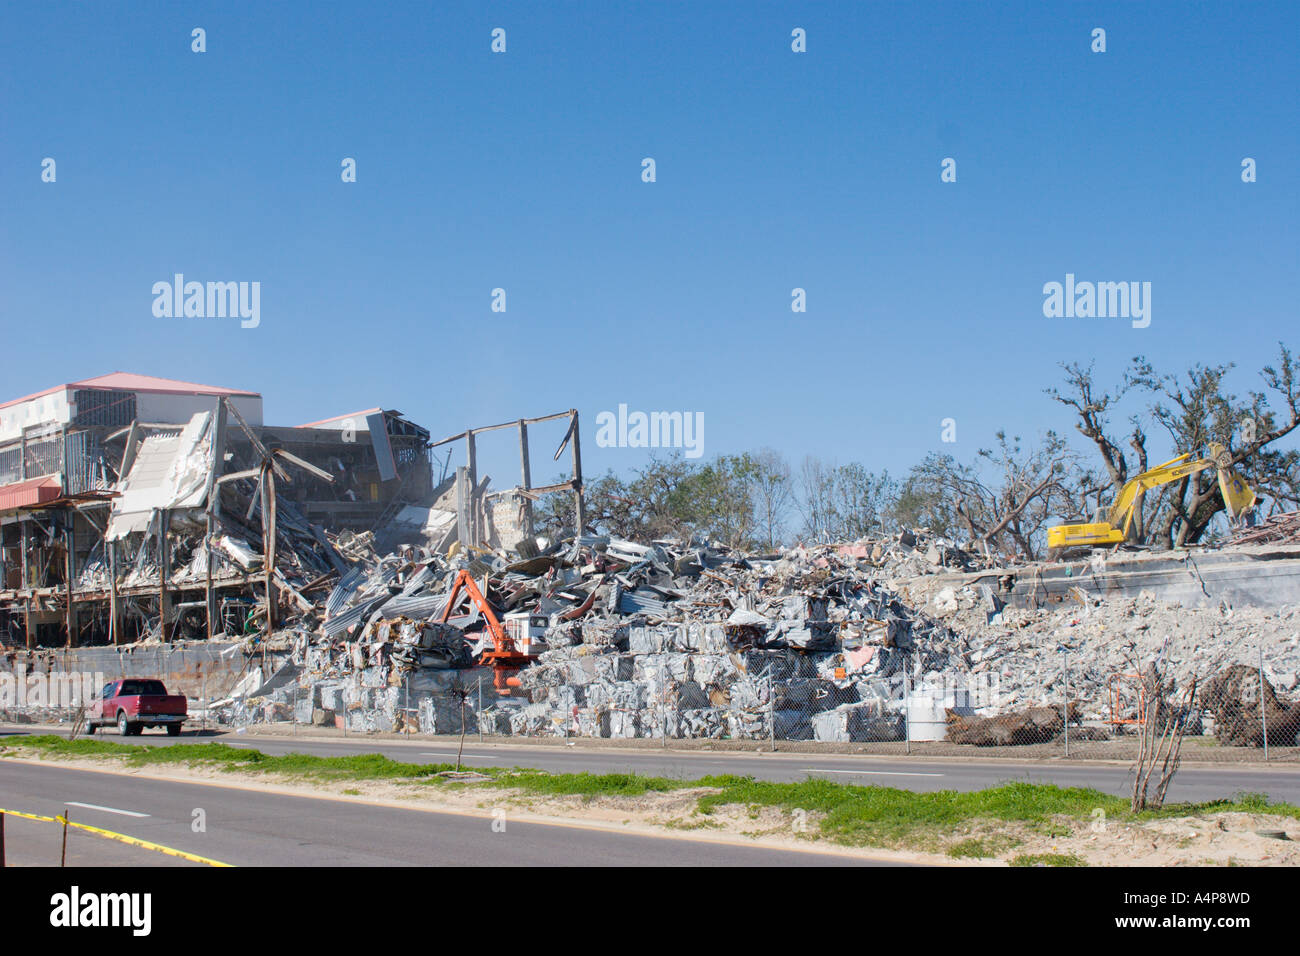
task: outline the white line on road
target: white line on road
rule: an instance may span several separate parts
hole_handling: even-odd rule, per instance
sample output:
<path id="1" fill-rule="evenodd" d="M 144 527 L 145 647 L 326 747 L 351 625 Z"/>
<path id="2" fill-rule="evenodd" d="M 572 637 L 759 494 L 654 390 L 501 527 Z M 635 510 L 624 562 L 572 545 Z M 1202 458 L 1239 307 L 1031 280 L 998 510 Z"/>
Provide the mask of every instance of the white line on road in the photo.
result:
<path id="1" fill-rule="evenodd" d="M 944 773 L 914 772 L 895 772 L 868 770 L 839 770 L 816 768 L 802 768 L 804 772 L 815 773 L 834 773 L 864 775 L 884 775 L 907 776 L 938 777 L 943 777 Z"/>
<path id="2" fill-rule="evenodd" d="M 125 810 L 102 806 L 70 801 L 66 801 L 65 806 L 73 806 L 139 818 L 149 817 L 150 815 L 146 813 Z"/>
<path id="3" fill-rule="evenodd" d="M 492 755 L 464 754 L 461 757 L 472 757 L 478 759 L 502 759 L 498 756 Z M 455 752 L 421 752 L 421 755 L 442 756 L 456 756 Z"/>

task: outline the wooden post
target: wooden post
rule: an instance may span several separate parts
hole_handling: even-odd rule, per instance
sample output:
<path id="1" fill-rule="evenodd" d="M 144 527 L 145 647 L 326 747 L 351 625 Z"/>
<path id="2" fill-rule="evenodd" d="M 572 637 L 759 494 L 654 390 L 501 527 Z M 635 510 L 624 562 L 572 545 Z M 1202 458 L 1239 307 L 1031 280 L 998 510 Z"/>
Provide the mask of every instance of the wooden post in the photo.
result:
<path id="1" fill-rule="evenodd" d="M 531 481 L 527 425 L 524 419 L 520 419 L 518 424 L 520 444 L 522 489 L 527 490 L 531 489 Z M 523 509 L 524 525 L 523 530 L 526 535 L 533 536 L 533 514 L 532 501 L 525 496 Z"/>
<path id="2" fill-rule="evenodd" d="M 581 461 L 578 411 L 573 410 L 571 421 L 571 444 L 573 468 L 574 473 L 573 484 L 575 503 L 575 517 L 576 533 L 579 537 L 585 533 L 585 509 L 583 495 L 583 483 Z"/>
<path id="3" fill-rule="evenodd" d="M 276 497 L 274 472 L 269 463 L 264 466 L 262 489 L 262 516 L 264 540 L 263 548 L 266 600 L 267 635 L 270 636 L 276 625 L 276 588 L 274 577 L 276 550 Z"/>
<path id="4" fill-rule="evenodd" d="M 218 398 L 213 414 L 213 455 L 208 479 L 206 505 L 206 528 L 204 545 L 206 549 L 205 610 L 207 639 L 212 640 L 214 633 L 214 622 L 216 615 L 216 600 L 212 582 L 213 536 L 216 529 L 216 518 L 220 510 L 220 489 L 216 482 L 223 470 L 226 426 L 226 398 Z"/>
<path id="5" fill-rule="evenodd" d="M 119 599 L 117 565 L 117 540 L 110 541 L 106 539 L 105 543 L 108 554 L 110 578 L 110 643 L 115 645 L 123 643 L 120 618 L 121 614 L 121 608 Z"/>
<path id="6" fill-rule="evenodd" d="M 21 540 L 21 590 L 27 592 L 29 577 L 29 560 L 28 553 L 29 543 L 28 522 L 27 517 L 20 518 Z M 35 644 L 31 626 L 31 603 L 30 594 L 24 593 L 24 624 L 27 649 L 33 649 Z"/>
<path id="7" fill-rule="evenodd" d="M 159 565 L 159 614 L 160 640 L 166 641 L 166 625 L 168 598 L 168 592 L 167 587 L 170 574 L 169 513 L 167 509 L 159 510 L 158 543 Z"/>
<path id="8" fill-rule="evenodd" d="M 213 624 L 215 613 L 215 597 L 213 587 L 212 572 L 213 552 L 212 541 L 214 529 L 213 515 L 210 509 L 206 516 L 206 527 L 204 540 L 205 556 L 205 611 L 207 640 L 211 641 L 214 635 Z"/>
<path id="9" fill-rule="evenodd" d="M 67 633 L 66 647 L 73 647 L 76 639 L 75 628 L 75 615 L 73 581 L 75 570 L 75 509 L 69 507 L 64 513 L 66 521 L 63 534 L 65 551 L 65 584 L 66 606 L 65 622 Z"/>

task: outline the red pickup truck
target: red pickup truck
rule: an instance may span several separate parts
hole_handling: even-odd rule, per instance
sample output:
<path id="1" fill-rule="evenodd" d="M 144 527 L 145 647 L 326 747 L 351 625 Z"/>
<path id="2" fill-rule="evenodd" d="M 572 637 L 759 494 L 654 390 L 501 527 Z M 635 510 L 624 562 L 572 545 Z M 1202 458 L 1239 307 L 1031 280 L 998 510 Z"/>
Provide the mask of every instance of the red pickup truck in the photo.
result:
<path id="1" fill-rule="evenodd" d="M 115 681 L 105 685 L 99 698 L 91 704 L 86 716 L 88 733 L 94 733 L 97 727 L 115 724 L 121 736 L 136 735 L 148 727 L 166 727 L 169 736 L 180 735 L 182 725 L 188 716 L 186 696 L 180 695 L 168 695 L 162 680 L 137 678 Z"/>

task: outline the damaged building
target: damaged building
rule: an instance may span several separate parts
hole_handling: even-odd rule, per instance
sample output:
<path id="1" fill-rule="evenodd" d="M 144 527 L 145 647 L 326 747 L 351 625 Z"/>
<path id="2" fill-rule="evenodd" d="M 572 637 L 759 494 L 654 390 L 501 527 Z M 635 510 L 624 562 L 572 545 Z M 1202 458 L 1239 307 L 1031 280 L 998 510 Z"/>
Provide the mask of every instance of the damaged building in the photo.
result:
<path id="1" fill-rule="evenodd" d="M 296 592 L 289 578 L 302 585 L 343 565 L 323 535 L 367 531 L 409 506 L 431 504 L 434 490 L 428 431 L 394 411 L 375 408 L 300 425 L 282 427 L 265 425 L 260 393 L 115 371 L 100 377 L 69 383 L 0 404 L 0 640 L 10 647 L 67 647 L 244 632 L 258 603 L 266 607 L 262 509 L 265 501 L 293 567 L 270 575 L 270 586 Z"/>
<path id="2" fill-rule="evenodd" d="M 376 407 L 295 426 L 267 426 L 258 393 L 114 372 L 0 405 L 0 633 L 12 665 L 164 677 L 195 699 L 190 711 L 226 725 L 287 721 L 359 732 L 481 733 L 494 735 L 873 743 L 947 740 L 987 746 L 1051 741 L 1082 721 L 1103 737 L 1145 718 L 1139 663 L 1160 660 L 1181 687 L 1199 681 L 1195 725 L 1232 746 L 1294 746 L 1300 720 L 1300 515 L 1279 516 L 1221 547 L 1165 554 L 1116 552 L 1048 565 L 1019 565 L 920 528 L 849 542 L 746 553 L 706 539 L 630 541 L 586 523 L 577 410 L 469 428 L 440 440 L 396 411 Z M 488 432 L 519 445 L 518 483 L 497 490 L 479 469 L 478 442 Z M 544 486 L 533 485 L 530 444 L 544 425 L 563 433 L 550 461 L 569 456 L 569 478 Z M 542 495 L 561 495 L 574 526 L 538 535 L 532 509 Z"/>

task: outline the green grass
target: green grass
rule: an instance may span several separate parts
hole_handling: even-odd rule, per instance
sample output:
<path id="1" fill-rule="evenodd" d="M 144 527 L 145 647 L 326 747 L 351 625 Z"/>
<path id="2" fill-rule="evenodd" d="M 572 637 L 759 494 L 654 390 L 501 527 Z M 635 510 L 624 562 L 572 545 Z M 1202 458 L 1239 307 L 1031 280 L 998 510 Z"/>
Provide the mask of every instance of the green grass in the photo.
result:
<path id="1" fill-rule="evenodd" d="M 954 858 L 963 859 L 973 858 L 980 859 L 992 858 L 997 856 L 997 851 L 990 842 L 976 838 L 971 838 L 951 845 L 947 850 L 947 855 Z"/>
<path id="2" fill-rule="evenodd" d="M 261 772 L 327 780 L 370 780 L 423 778 L 454 767 L 448 764 L 413 764 L 399 762 L 378 754 L 325 757 L 303 754 L 268 755 L 254 749 L 234 748 L 220 743 L 184 744 L 169 746 L 140 746 L 88 739 L 69 740 L 51 735 L 6 739 L 3 746 L 30 749 L 57 756 L 82 757 L 120 757 L 132 766 L 183 765 L 212 767 L 231 772 Z"/>
<path id="3" fill-rule="evenodd" d="M 1009 865 L 1015 867 L 1049 866 L 1054 867 L 1081 867 L 1087 865 L 1086 861 L 1074 854 L 1063 854 L 1046 853 L 1042 854 L 1023 854 L 1012 858 Z"/>
<path id="4" fill-rule="evenodd" d="M 1269 802 L 1265 794 L 1241 793 L 1230 799 L 1197 804 L 1177 804 L 1133 816 L 1127 800 L 1089 789 L 1017 782 L 973 792 L 944 791 L 921 793 L 887 787 L 850 785 L 816 777 L 790 784 L 729 775 L 683 780 L 634 774 L 552 773 L 526 768 L 474 768 L 490 779 L 469 784 L 435 776 L 453 768 L 452 764 L 405 764 L 378 754 L 327 757 L 296 753 L 273 755 L 214 742 L 151 747 L 85 738 L 74 741 L 48 736 L 0 738 L 0 755 L 34 751 L 55 756 L 123 759 L 130 766 L 191 765 L 244 773 L 265 773 L 328 781 L 388 780 L 459 789 L 469 786 L 508 789 L 539 797 L 632 798 L 693 788 L 709 790 L 698 798 L 696 810 L 706 818 L 720 807 L 737 807 L 754 818 L 765 808 L 820 814 L 820 837 L 851 846 L 906 846 L 944 851 L 957 858 L 1000 854 L 1015 845 L 1015 836 L 996 832 L 998 824 L 1019 826 L 1050 835 L 1069 835 L 1071 820 L 1087 821 L 1098 807 L 1114 822 L 1232 811 L 1263 813 L 1300 819 L 1300 806 Z M 954 835 L 970 832 L 972 824 L 994 825 L 994 832 L 975 835 L 953 844 Z M 1056 855 L 1017 858 L 1039 863 Z"/>
<path id="5" fill-rule="evenodd" d="M 816 778 L 797 783 L 774 783 L 734 777 L 715 777 L 697 781 L 697 785 L 718 787 L 719 792 L 702 796 L 699 805 L 704 813 L 726 804 L 774 806 L 789 810 L 800 808 L 825 814 L 820 824 L 824 837 L 851 845 L 889 846 L 950 833 L 973 819 L 1022 823 L 1046 823 L 1058 815 L 1085 818 L 1099 805 L 1113 816 L 1128 812 L 1124 800 L 1089 789 L 1022 783 L 1014 783 L 975 792 L 946 791 L 921 793 L 885 787 L 848 785 Z"/>
<path id="6" fill-rule="evenodd" d="M 517 788 L 533 794 L 553 796 L 578 795 L 588 799 L 598 796 L 621 797 L 642 796 L 650 792 L 667 792 L 683 788 L 690 784 L 665 778 L 622 773 L 604 774 L 581 773 L 573 774 L 554 774 L 536 770 L 518 768 L 500 772 L 491 783 L 492 787 Z"/>

